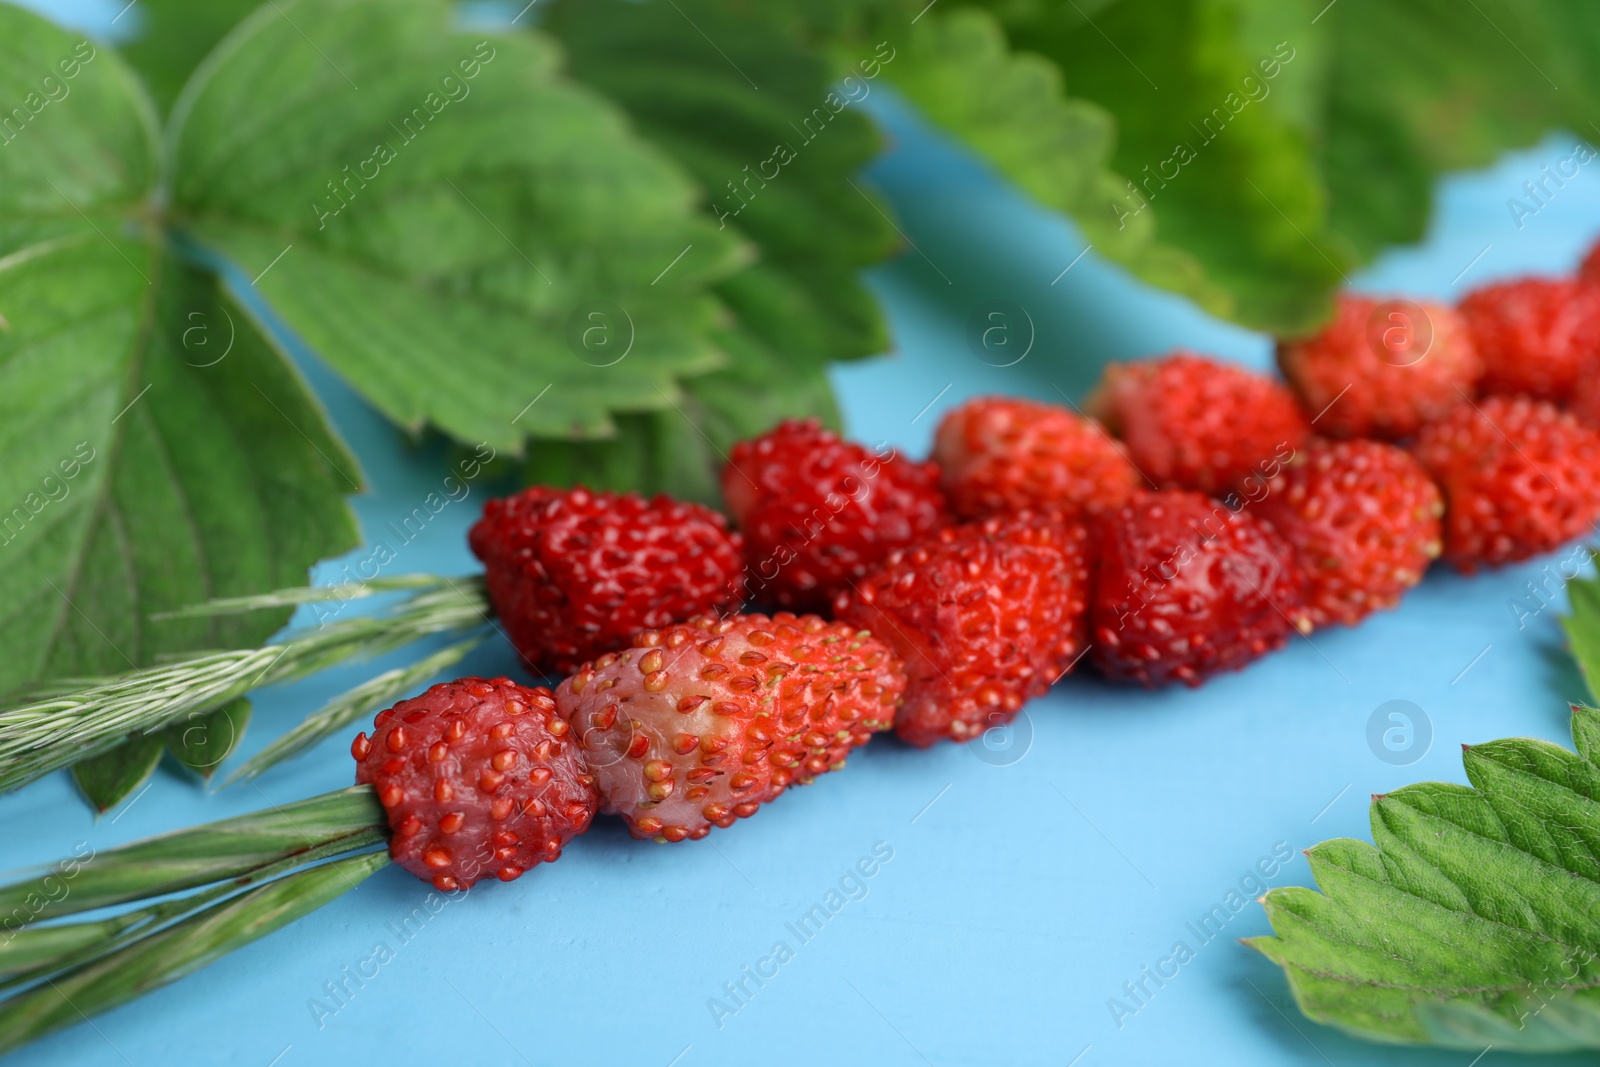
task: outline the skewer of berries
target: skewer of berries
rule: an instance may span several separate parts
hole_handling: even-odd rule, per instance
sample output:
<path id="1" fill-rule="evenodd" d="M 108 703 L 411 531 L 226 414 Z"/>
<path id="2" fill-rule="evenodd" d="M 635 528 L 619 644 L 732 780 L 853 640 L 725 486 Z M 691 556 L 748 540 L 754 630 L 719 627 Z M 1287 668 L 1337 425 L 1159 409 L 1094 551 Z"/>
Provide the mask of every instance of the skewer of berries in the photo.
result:
<path id="1" fill-rule="evenodd" d="M 1279 343 L 1286 384 L 1187 352 L 1108 369 L 1088 411 L 1008 398 L 974 399 L 944 417 L 930 464 L 846 441 L 813 423 L 786 423 L 733 449 L 721 483 L 732 521 L 697 503 L 543 486 L 490 502 L 469 535 L 483 578 L 409 577 L 196 605 L 191 615 L 403 593 L 388 613 L 339 621 L 262 648 L 207 654 L 83 686 L 46 689 L 0 715 L 0 789 L 16 787 L 137 732 L 222 708 L 252 688 L 445 633 L 456 643 L 343 694 L 241 769 L 252 775 L 383 708 L 353 743 L 355 788 L 117 849 L 74 871 L 73 891 L 0 941 L 0 1053 L 169 982 L 323 904 L 392 861 L 444 893 L 517 878 L 561 853 L 600 816 L 619 815 L 636 837 L 667 843 L 701 839 L 844 764 L 849 753 L 889 729 L 914 746 L 967 741 L 1004 722 L 1080 663 L 1114 681 L 1200 684 L 1313 630 L 1394 607 L 1437 557 L 1466 572 L 1548 551 L 1591 530 L 1600 512 L 1600 289 L 1587 277 L 1489 285 L 1454 308 L 1345 295 L 1323 332 Z M 533 673 L 562 672 L 546 686 L 468 676 L 401 700 L 484 640 L 498 624 Z M 0 914 L 39 897 L 41 879 L 0 887 Z M 113 905 L 126 909 L 108 919 L 80 915 Z"/>

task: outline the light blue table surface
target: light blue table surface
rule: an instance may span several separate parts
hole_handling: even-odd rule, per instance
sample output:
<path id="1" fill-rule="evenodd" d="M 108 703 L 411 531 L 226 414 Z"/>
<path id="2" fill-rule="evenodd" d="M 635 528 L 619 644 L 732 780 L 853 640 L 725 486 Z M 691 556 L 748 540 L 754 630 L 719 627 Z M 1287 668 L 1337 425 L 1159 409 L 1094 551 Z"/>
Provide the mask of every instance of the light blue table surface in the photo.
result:
<path id="1" fill-rule="evenodd" d="M 1367 797 L 1422 778 L 1462 781 L 1459 744 L 1524 734 L 1568 744 L 1566 701 L 1583 695 L 1551 608 L 1519 624 L 1510 604 L 1553 558 L 1471 579 L 1436 571 L 1394 613 L 1323 633 L 1200 689 L 1145 693 L 1074 676 L 1032 705 L 1002 751 L 875 742 L 836 773 L 702 842 L 660 846 L 635 842 L 606 818 L 559 861 L 509 885 L 492 884 L 403 929 L 429 889 L 393 867 L 306 919 L 182 982 L 23 1051 L 17 1065 L 318 1064 L 786 1064 L 1371 1065 L 1467 1067 L 1475 1054 L 1369 1046 L 1301 1017 L 1278 970 L 1236 940 L 1269 930 L 1260 907 L 1250 902 L 1207 942 L 1195 935 L 1200 920 L 1252 874 L 1262 856 L 1291 855 L 1269 884 L 1311 884 L 1301 849 L 1330 836 L 1368 837 Z M 880 95 L 894 145 L 868 177 L 890 195 L 914 249 L 870 277 L 891 315 L 896 351 L 834 374 L 851 433 L 922 454 L 943 411 L 980 392 L 1078 398 L 1106 360 L 1145 357 L 1182 345 L 1267 368 L 1269 342 L 1140 285 L 1089 251 L 1073 226 L 1032 206 Z M 1589 167 L 1519 231 L 1504 201 L 1573 143 L 1563 136 L 1443 185 L 1435 226 L 1425 244 L 1392 253 L 1353 281 L 1358 287 L 1449 299 L 1496 276 L 1569 269 L 1600 228 L 1600 185 Z M 259 781 L 210 795 L 168 767 L 121 809 L 95 820 L 61 774 L 0 800 L 6 866 L 50 861 L 83 841 L 100 851 L 126 841 L 335 789 L 352 781 L 343 737 Z M 414 449 L 303 351 L 299 359 L 365 468 L 372 489 L 354 503 L 370 539 L 417 504 L 447 472 L 444 455 Z M 1038 336 L 1023 362 L 999 369 L 977 358 L 964 337 L 973 310 L 998 297 L 1028 309 Z M 463 536 L 484 496 L 478 487 L 405 548 L 391 571 L 473 572 Z M 377 670 L 378 663 L 262 694 L 242 752 L 254 752 L 324 698 Z M 1432 744 L 1385 762 L 1368 745 L 1368 718 L 1389 700 L 1413 701 L 1428 719 Z M 1125 993 L 1182 940 L 1195 958 L 1137 1001 Z M 496 642 L 475 656 L 462 673 L 521 675 L 511 651 Z M 843 884 L 843 906 L 805 941 L 790 926 Z M 40 4 L 65 18 L 105 23 L 106 4 Z M 348 978 L 382 943 L 393 956 L 360 984 Z M 875 853 L 874 875 L 855 883 L 844 877 Z M 1481 1067 L 1525 1061 L 1490 1050 Z"/>

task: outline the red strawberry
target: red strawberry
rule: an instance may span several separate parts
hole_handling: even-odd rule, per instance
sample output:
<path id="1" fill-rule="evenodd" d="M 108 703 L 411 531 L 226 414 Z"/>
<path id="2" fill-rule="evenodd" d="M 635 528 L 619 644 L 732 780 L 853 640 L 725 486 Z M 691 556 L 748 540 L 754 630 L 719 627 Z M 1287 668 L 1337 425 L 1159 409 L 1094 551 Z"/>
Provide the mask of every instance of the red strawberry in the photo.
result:
<path id="1" fill-rule="evenodd" d="M 358 764 L 356 782 L 374 785 L 393 832 L 389 848 L 396 864 L 443 891 L 469 887 L 488 873 L 509 882 L 537 863 L 555 861 L 568 841 L 588 828 L 600 800 L 594 782 L 548 688 L 525 689 L 505 678 L 490 680 L 469 677 L 433 686 L 422 695 L 402 701 L 376 716 L 372 737 L 359 733 L 350 749 Z"/>
<path id="2" fill-rule="evenodd" d="M 1320 432 L 1333 437 L 1372 437 L 1393 440 L 1413 435 L 1421 423 L 1441 416 L 1466 396 L 1473 396 L 1482 367 L 1464 323 L 1454 309 L 1439 304 L 1423 304 L 1344 293 L 1339 296 L 1336 319 L 1315 336 L 1279 342 L 1278 364 Z"/>
<path id="3" fill-rule="evenodd" d="M 1090 603 L 1091 658 L 1100 671 L 1112 679 L 1157 686 L 1177 679 L 1195 686 L 1212 674 L 1237 668 L 1285 643 L 1293 629 L 1308 633 L 1312 626 L 1303 606 L 1304 580 L 1285 541 L 1269 526 L 1245 511 L 1236 512 L 1198 493 L 1170 490 L 1139 494 L 1120 510 L 1097 518 L 1092 527 L 1099 563 L 1096 592 Z"/>
<path id="4" fill-rule="evenodd" d="M 990 397 L 971 400 L 949 413 L 938 427 L 933 458 L 942 471 L 944 487 L 956 512 L 971 519 L 1032 509 L 1054 509 L 1072 517 L 1121 505 L 1140 484 L 1139 475 L 1117 444 L 1097 424 L 1062 407 L 1016 398 Z"/>
<path id="5" fill-rule="evenodd" d="M 783 793 L 788 786 L 842 766 L 848 752 L 890 725 L 905 685 L 904 668 L 883 643 L 845 624 L 781 612 L 773 617 L 751 614 L 719 619 L 705 615 L 669 629 L 639 633 L 632 647 L 586 664 L 555 691 L 559 711 L 582 740 L 608 811 L 621 814 L 636 837 L 668 841 L 703 838 L 713 826 L 727 827 Z"/>
<path id="6" fill-rule="evenodd" d="M 1444 558 L 1464 572 L 1523 559 L 1555 548 L 1588 532 L 1600 516 L 1600 434 L 1548 403 L 1523 397 L 1489 397 L 1477 405 L 1464 403 L 1442 420 L 1424 426 L 1411 450 L 1442 490 L 1447 507 L 1444 525 Z"/>
<path id="7" fill-rule="evenodd" d="M 884 566 L 860 583 L 859 593 L 840 594 L 836 613 L 839 619 L 868 630 L 889 644 L 905 662 L 908 679 L 905 701 L 896 717 L 897 734 L 911 744 L 926 747 L 945 737 L 961 743 L 1012 719 L 1028 698 L 1041 694 L 1075 662 L 1085 646 L 1088 583 L 1087 534 L 1081 525 L 1027 512 L 942 530 L 933 538 L 892 554 Z"/>
<path id="8" fill-rule="evenodd" d="M 1089 407 L 1124 442 L 1129 457 L 1140 472 L 1162 486 L 1187 488 L 1209 493 L 1225 491 L 1260 473 L 1263 467 L 1287 459 L 1310 436 L 1310 429 L 1293 396 L 1280 383 L 1182 350 L 1157 361 L 1109 365 Z"/>
<path id="9" fill-rule="evenodd" d="M 1302 456 L 1269 484 L 1269 493 L 1253 506 L 1253 513 L 1272 524 L 1291 546 L 1307 581 L 1306 611 L 1317 627 L 1339 622 L 1352 625 L 1374 611 L 1393 607 L 1404 593 L 1420 581 L 1428 565 L 1441 554 L 1443 499 L 1425 470 L 1405 451 L 1376 441 L 1313 442 Z"/>
<path id="10" fill-rule="evenodd" d="M 725 518 L 707 508 L 658 496 L 648 501 L 632 493 L 591 492 L 583 487 L 561 490 L 538 486 L 509 497 L 490 500 L 468 536 L 471 549 L 485 565 L 488 591 L 499 619 L 532 671 L 568 671 L 597 654 L 623 647 L 639 629 L 664 626 L 696 613 L 725 611 L 740 603 L 744 571 L 740 535 L 728 533 Z"/>
<path id="11" fill-rule="evenodd" d="M 1481 385 L 1485 394 L 1523 394 L 1560 403 L 1570 397 L 1580 377 L 1600 360 L 1600 288 L 1568 279 L 1528 278 L 1490 285 L 1471 292 L 1459 305 L 1485 369 Z"/>
<path id="12" fill-rule="evenodd" d="M 948 520 L 935 465 L 911 463 L 885 447 L 876 452 L 837 437 L 814 420 L 788 420 L 761 437 L 736 444 L 722 475 L 722 488 L 728 509 L 744 532 L 751 596 L 786 608 L 826 610 L 835 595 L 860 579 L 892 551 L 932 533 Z"/>

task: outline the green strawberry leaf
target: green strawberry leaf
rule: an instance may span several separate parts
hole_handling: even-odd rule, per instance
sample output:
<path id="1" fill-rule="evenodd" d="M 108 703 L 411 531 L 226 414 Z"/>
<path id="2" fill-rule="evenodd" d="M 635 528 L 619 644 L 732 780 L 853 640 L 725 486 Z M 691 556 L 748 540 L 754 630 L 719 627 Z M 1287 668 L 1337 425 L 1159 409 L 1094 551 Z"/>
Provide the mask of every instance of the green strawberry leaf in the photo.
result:
<path id="1" fill-rule="evenodd" d="M 842 88 L 827 56 L 797 34 L 781 4 L 763 8 L 734 0 L 561 0 L 540 24 L 564 43 L 573 75 L 623 105 L 641 132 L 696 177 L 719 224 L 755 243 L 758 261 L 720 284 L 716 290 L 744 327 L 794 364 L 804 359 L 819 363 L 880 353 L 889 343 L 882 315 L 859 278 L 859 269 L 884 259 L 895 247 L 898 235 L 878 207 L 849 182 L 880 151 L 879 133 L 856 105 L 873 87 L 858 76 Z"/>
<path id="2" fill-rule="evenodd" d="M 1108 110 L 1116 119 L 1116 145 L 1111 164 L 1135 186 L 1093 191 L 1099 207 L 1077 214 L 1080 219 L 1102 218 L 1101 236 L 1153 212 L 1162 242 L 1182 250 L 1202 267 L 1205 284 L 1226 295 L 1225 301 L 1208 300 L 1206 305 L 1246 325 L 1288 332 L 1316 324 L 1329 312 L 1331 294 L 1354 263 L 1353 248 L 1328 226 L 1328 206 L 1315 154 L 1324 60 L 1316 36 L 1304 32 L 1320 6 L 1307 0 L 1180 0 L 1153 19 L 1145 5 L 1119 2 L 1087 18 L 1071 5 L 998 4 L 1014 47 L 1043 55 L 1065 72 L 1070 90 Z"/>
<path id="3" fill-rule="evenodd" d="M 431 424 L 461 441 L 517 453 L 525 436 L 604 436 L 613 432 L 616 411 L 663 410 L 678 377 L 716 369 L 724 358 L 706 336 L 718 313 L 704 286 L 725 276 L 745 253 L 742 245 L 693 212 L 693 188 L 673 165 L 632 134 L 612 105 L 558 75 L 556 48 L 535 33 L 483 34 L 452 31 L 449 5 L 435 0 L 282 0 L 256 11 L 206 59 L 174 109 L 171 145 L 174 213 L 181 230 L 244 267 L 282 320 L 389 418 L 414 431 Z M 571 340 L 569 327 L 597 302 L 621 309 L 631 323 L 634 342 L 622 367 L 597 365 Z"/>
<path id="4" fill-rule="evenodd" d="M 662 0 L 642 4 L 604 0 L 561 3 L 546 12 L 539 27 L 562 40 L 572 75 L 622 106 L 643 135 L 699 179 L 705 213 L 725 216 L 717 227 L 754 244 L 758 260 L 715 287 L 736 322 L 717 331 L 718 348 L 736 365 L 662 388 L 662 411 L 616 414 L 614 434 L 587 441 L 535 441 L 524 471 L 529 480 L 661 492 L 713 501 L 721 454 L 735 438 L 760 432 L 782 418 L 815 415 L 836 422 L 832 396 L 818 368 L 830 360 L 876 354 L 889 344 L 883 316 L 859 278 L 859 269 L 885 257 L 898 239 L 886 215 L 847 181 L 879 150 L 878 134 L 869 122 L 838 93 L 830 62 L 780 8 L 735 11 L 726 0 L 698 0 L 681 13 Z M 165 85 L 197 64 L 202 43 L 216 41 L 244 12 L 205 9 L 193 18 L 194 0 L 148 0 L 144 32 L 126 50 L 152 85 Z M 602 368 L 637 337 L 637 326 L 615 305 L 596 301 L 583 308 L 576 336 L 588 362 Z M 731 383 L 761 383 L 761 403 L 728 395 Z M 772 182 L 745 172 L 744 167 L 781 169 Z M 733 49 L 720 56 L 696 27 Z M 761 72 L 761 91 L 753 90 L 741 70 Z M 737 180 L 750 202 L 734 197 L 727 183 Z M 764 388 L 777 378 L 793 379 L 789 389 Z M 820 106 L 827 118 L 827 137 L 812 112 Z"/>
<path id="5" fill-rule="evenodd" d="M 1350 840 L 1326 841 L 1307 852 L 1321 893 L 1298 887 L 1273 889 L 1262 899 L 1276 935 L 1247 942 L 1284 968 L 1299 1006 L 1310 1017 L 1368 1039 L 1482 1050 L 1542 1052 L 1600 1047 L 1600 865 L 1600 711 L 1577 706 L 1572 713 L 1576 752 L 1530 738 L 1495 741 L 1465 749 L 1463 760 L 1471 786 L 1423 782 L 1374 799 L 1372 813 L 1373 846 Z"/>
<path id="6" fill-rule="evenodd" d="M 129 63 L 139 74 L 162 112 L 168 112 L 190 76 L 213 47 L 236 25 L 259 6 L 257 0 L 141 0 L 127 17 L 136 24 L 136 36 L 118 47 Z"/>
<path id="7" fill-rule="evenodd" d="M 1567 128 L 1586 141 L 1600 136 L 1592 125 L 1600 97 L 1600 79 L 1591 60 L 1600 44 L 1600 10 L 1565 0 L 1477 0 L 1467 8 L 1442 0 L 1342 0 L 1317 23 L 1331 45 L 1321 165 L 1331 194 L 1332 224 L 1369 257 L 1386 244 L 1415 241 L 1424 235 L 1434 178 L 1444 171 L 1486 165 L 1507 149 L 1532 144 L 1551 129 Z M 1545 187 L 1537 198 L 1515 190 L 1522 214 L 1508 202 L 1518 226 L 1566 181 L 1535 173 L 1528 176 Z"/>
<path id="8" fill-rule="evenodd" d="M 71 243 L 87 243 L 97 225 L 116 235 L 114 220 L 135 214 L 154 188 L 160 157 L 154 117 L 136 79 L 114 54 L 31 13 L 7 5 L 0 8 L 0 92 L 10 108 L 0 120 L 0 256 L 6 269 Z M 133 251 L 135 273 L 144 253 Z"/>
<path id="9" fill-rule="evenodd" d="M 681 498 L 714 505 L 720 498 L 719 477 L 733 443 L 763 433 L 784 418 L 814 416 L 836 429 L 840 421 L 824 370 L 784 367 L 772 351 L 744 334 L 729 332 L 720 337 L 733 358 L 729 368 L 685 381 L 671 411 L 622 417 L 617 437 L 607 441 L 574 443 L 534 442 L 522 473 L 528 484 L 583 485 L 596 489 L 633 490 L 648 494 L 664 492 Z M 783 390 L 772 389 L 771 382 L 784 380 Z"/>
<path id="10" fill-rule="evenodd" d="M 143 785 L 159 764 L 167 747 L 160 736 L 133 734 L 119 747 L 83 760 L 72 767 L 73 780 L 81 793 L 98 812 L 103 813 L 114 808 Z"/>
<path id="11" fill-rule="evenodd" d="M 1206 275 L 1196 257 L 1157 235 L 1157 218 L 1164 218 L 1165 204 L 1133 214 L 1122 208 L 1128 197 L 1124 180 L 1110 170 L 1117 125 L 1104 107 L 1066 94 L 1060 67 L 1041 56 L 1012 51 L 996 18 L 981 10 L 959 9 L 945 13 L 929 11 L 903 32 L 883 33 L 900 44 L 884 75 L 935 124 L 961 139 L 1042 205 L 1071 214 L 1098 252 L 1119 262 L 1144 280 L 1182 294 L 1215 313 L 1228 313 L 1235 304 L 1228 291 Z"/>
<path id="12" fill-rule="evenodd" d="M 712 469 L 719 472 L 734 442 L 761 434 L 786 417 L 815 416 L 825 425 L 838 429 L 840 420 L 824 367 L 805 368 L 787 367 L 775 352 L 746 336 L 724 335 L 724 347 L 738 356 L 727 369 L 686 381 L 685 413 L 703 444 L 717 457 Z M 785 386 L 781 394 L 769 384 L 781 377 Z"/>
<path id="13" fill-rule="evenodd" d="M 238 744 L 251 717 L 252 707 L 249 698 L 242 697 L 212 712 L 171 724 L 165 732 L 165 747 L 178 761 L 204 779 L 209 780 Z"/>
<path id="14" fill-rule="evenodd" d="M 1600 578 L 1578 577 L 1568 582 L 1567 588 L 1571 612 L 1562 618 L 1562 625 L 1568 636 L 1571 651 L 1588 685 L 1591 695 L 1600 700 Z"/>
<path id="15" fill-rule="evenodd" d="M 202 647 L 244 647 L 262 641 L 287 620 L 287 609 L 246 616 L 150 621 L 150 615 L 217 597 L 303 583 L 310 563 L 355 546 L 357 533 L 342 494 L 359 488 L 357 466 L 331 433 L 294 369 L 256 333 L 247 314 L 206 275 L 164 261 L 156 249 L 129 242 L 114 247 L 92 232 L 26 258 L 14 256 L 0 266 L 0 310 L 11 326 L 0 338 L 0 417 L 9 461 L 0 475 L 0 499 L 16 500 L 11 565 L 0 572 L 0 637 L 10 653 L 0 668 L 0 689 L 11 690 L 36 679 L 117 673 L 166 653 Z M 123 255 L 139 259 L 155 282 L 148 285 Z"/>
<path id="16" fill-rule="evenodd" d="M 212 276 L 175 261 L 156 223 L 158 141 L 152 108 L 135 78 L 118 56 L 16 8 L 0 5 L 0 98 L 23 101 L 29 120 L 4 128 L 0 153 L 0 452 L 0 540 L 9 556 L 0 572 L 0 692 L 16 691 L 40 680 L 114 674 L 172 652 L 258 643 L 286 622 L 288 610 L 239 617 L 153 622 L 150 615 L 212 598 L 304 583 L 311 563 L 355 546 L 357 529 L 342 496 L 359 488 L 359 472 L 295 371 Z M 78 778 L 86 793 L 103 809 L 143 782 L 161 752 L 160 738 L 99 757 Z"/>
<path id="17" fill-rule="evenodd" d="M 815 416 L 836 425 L 837 413 L 822 369 L 829 361 L 876 354 L 889 344 L 882 315 L 860 279 L 860 270 L 890 254 L 898 238 L 890 220 L 853 179 L 879 150 L 879 136 L 857 106 L 873 88 L 859 70 L 841 87 L 827 57 L 810 43 L 781 7 L 754 10 L 727 0 L 646 0 L 562 0 L 542 23 L 568 50 L 573 75 L 624 106 L 643 134 L 698 178 L 718 226 L 752 243 L 758 259 L 714 288 L 733 321 L 714 335 L 729 364 L 724 369 L 684 379 L 665 410 L 620 418 L 616 437 L 601 441 L 535 443 L 523 473 L 527 481 L 668 493 L 709 503 L 717 498 L 717 475 L 734 440 L 762 433 L 783 418 Z M 611 337 L 604 317 L 595 317 L 593 360 L 603 364 Z"/>
<path id="18" fill-rule="evenodd" d="M 1572 724 L 1575 746 L 1579 754 L 1588 762 L 1600 765 L 1600 710 L 1582 704 L 1580 711 L 1574 713 Z"/>

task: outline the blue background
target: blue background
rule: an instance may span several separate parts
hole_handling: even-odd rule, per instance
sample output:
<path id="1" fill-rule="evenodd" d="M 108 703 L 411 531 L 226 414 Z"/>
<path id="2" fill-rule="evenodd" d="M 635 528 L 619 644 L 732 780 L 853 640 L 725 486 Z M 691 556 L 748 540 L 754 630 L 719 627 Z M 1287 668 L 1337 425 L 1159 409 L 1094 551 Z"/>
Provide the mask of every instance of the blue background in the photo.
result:
<path id="1" fill-rule="evenodd" d="M 178 984 L 23 1051 L 16 1064 L 309 1064 L 460 1062 L 511 1064 L 917 1063 L 1462 1065 L 1477 1054 L 1373 1047 L 1307 1021 L 1295 1009 L 1279 971 L 1235 940 L 1269 930 L 1253 902 L 1204 945 L 1189 929 L 1276 848 L 1294 853 L 1270 884 L 1311 884 L 1300 849 L 1335 835 L 1367 838 L 1367 796 L 1419 779 L 1462 780 L 1459 744 L 1522 734 L 1568 743 L 1566 701 L 1583 696 L 1551 608 L 1519 625 L 1510 604 L 1556 557 L 1472 579 L 1436 571 L 1397 610 L 1352 629 L 1330 629 L 1202 689 L 1143 693 L 1073 676 L 1037 702 L 993 750 L 947 745 L 925 752 L 878 740 L 836 773 L 703 842 L 661 846 L 633 842 L 614 820 L 603 820 L 556 864 L 456 900 L 403 941 L 394 930 L 429 890 L 392 867 L 316 914 Z M 1078 398 L 1106 360 L 1153 356 L 1180 344 L 1267 369 L 1270 343 L 1138 284 L 1091 252 L 1062 274 L 1085 245 L 1072 225 L 1031 205 L 879 93 L 871 102 L 893 131 L 893 147 L 868 175 L 893 201 L 913 250 L 870 276 L 893 321 L 896 352 L 835 373 L 851 433 L 922 454 L 943 411 L 978 393 Z M 1600 189 L 1589 167 L 1519 231 L 1505 203 L 1541 165 L 1568 156 L 1574 138 L 1559 135 L 1486 171 L 1445 181 L 1431 235 L 1423 245 L 1394 252 L 1352 281 L 1361 288 L 1449 299 L 1496 276 L 1569 270 L 1600 226 Z M 61 774 L 0 800 L 8 867 L 50 861 L 83 841 L 97 849 L 344 786 L 353 772 L 342 737 L 251 784 L 209 794 L 168 766 L 121 809 L 95 820 Z M 370 538 L 414 507 L 449 471 L 443 453 L 415 449 L 302 350 L 296 356 L 364 465 L 372 489 L 354 502 Z M 464 535 L 485 494 L 478 485 L 405 548 L 388 572 L 471 573 Z M 262 694 L 241 752 L 254 752 L 325 698 L 388 664 L 379 662 Z M 1037 332 L 1028 358 L 1006 369 L 987 365 L 966 344 L 966 321 L 996 297 L 1025 307 Z M 1408 767 L 1380 760 L 1366 739 L 1373 711 L 1391 700 L 1412 701 L 1423 713 Z M 808 943 L 788 929 L 876 847 L 893 855 Z M 1122 990 L 1183 940 L 1196 956 L 1141 1005 Z M 323 992 L 381 943 L 395 955 L 341 1007 Z M 741 1005 L 724 992 L 781 940 L 794 954 Z M 496 641 L 472 658 L 461 673 L 520 674 L 511 651 Z M 121 5 L 38 3 L 65 20 L 103 26 Z M 1492 1067 L 1524 1061 L 1492 1050 L 1477 1063 Z M 1111 997 L 1139 1010 L 1114 1022 Z M 339 1010 L 318 1023 L 312 1000 Z"/>

